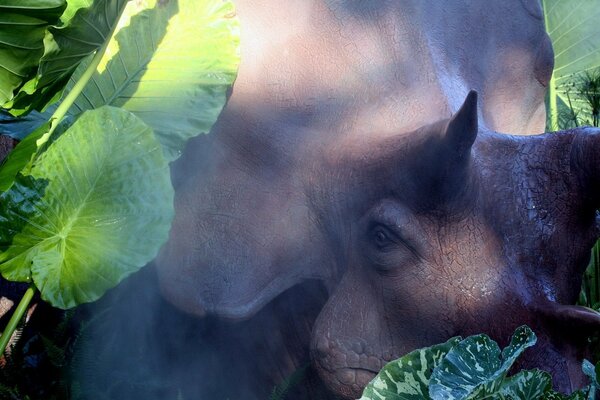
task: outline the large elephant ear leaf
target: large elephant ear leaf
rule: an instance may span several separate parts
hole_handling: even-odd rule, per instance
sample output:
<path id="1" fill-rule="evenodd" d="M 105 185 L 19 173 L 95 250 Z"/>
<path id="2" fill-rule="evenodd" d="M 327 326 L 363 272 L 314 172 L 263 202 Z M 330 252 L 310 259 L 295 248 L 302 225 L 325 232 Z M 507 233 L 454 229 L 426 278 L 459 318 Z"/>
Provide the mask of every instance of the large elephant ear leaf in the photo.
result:
<path id="1" fill-rule="evenodd" d="M 107 105 L 119 106 L 134 113 L 152 127 L 164 148 L 167 159 L 171 161 L 178 157 L 188 139 L 201 133 L 207 133 L 215 122 L 226 101 L 226 94 L 235 79 L 239 62 L 239 25 L 232 2 L 220 0 L 182 0 L 176 1 L 130 2 L 125 10 L 123 27 L 117 31 L 101 63 L 103 67 L 92 76 L 92 83 L 87 85 L 74 104 L 74 113 Z M 71 78 L 70 86 L 74 85 L 85 69 L 83 64 Z"/>
<path id="2" fill-rule="evenodd" d="M 595 69 L 600 68 L 600 33 L 600 9 L 597 2 L 588 0 L 542 0 L 545 18 L 546 28 L 553 44 L 555 57 L 554 72 L 549 87 L 549 124 L 551 129 L 567 128 L 558 124 L 562 113 L 568 113 L 572 110 L 582 119 L 580 123 L 586 122 L 586 113 L 589 114 L 588 108 L 577 88 L 579 81 L 583 78 L 585 73 L 593 73 Z"/>
<path id="3" fill-rule="evenodd" d="M 78 67 L 82 61 L 102 47 L 107 44 L 125 7 L 127 0 L 78 0 L 71 1 L 66 11 L 66 15 L 61 17 L 61 26 L 48 26 L 48 32 L 44 41 L 44 53 L 39 62 L 36 74 L 28 81 L 23 86 L 12 101 L 5 105 L 13 115 L 22 115 L 34 109 L 41 110 L 47 105 L 57 100 L 72 74 Z"/>
<path id="4" fill-rule="evenodd" d="M 12 239 L 12 243 L 0 256 L 0 273 L 9 280 L 32 280 L 40 291 L 43 299 L 60 308 L 67 308 L 97 299 L 107 290 L 154 258 L 160 246 L 166 241 L 173 214 L 173 192 L 170 184 L 169 169 L 160 145 L 149 127 L 131 113 L 113 107 L 104 107 L 97 110 L 86 112 L 35 161 L 30 171 L 30 177 L 48 182 L 43 197 L 35 203 L 35 214 L 17 208 L 3 216 L 10 221 L 22 221 L 23 227 Z M 8 200 L 18 208 L 21 194 L 16 184 L 6 194 Z"/>
<path id="5" fill-rule="evenodd" d="M 432 372 L 451 349 L 460 342 L 460 338 L 456 337 L 449 340 L 445 343 L 413 351 L 397 360 L 388 363 L 370 383 L 366 387 L 360 400 L 416 400 L 429 399 L 428 390 L 429 380 Z"/>
<path id="6" fill-rule="evenodd" d="M 44 52 L 44 40 L 47 28 L 52 24 L 57 23 L 67 4 L 65 0 L 1 0 L 0 5 L 0 107 L 13 99 L 15 91 L 30 78 L 35 75 L 37 67 Z"/>
<path id="7" fill-rule="evenodd" d="M 499 394 L 504 380 L 508 371 L 518 356 L 527 348 L 534 345 L 536 341 L 536 337 L 529 327 L 523 326 L 516 330 L 508 347 L 501 351 L 497 344 L 486 335 L 482 334 L 468 337 L 450 350 L 446 356 L 433 371 L 429 391 L 431 398 L 435 400 L 442 400 L 492 397 Z"/>

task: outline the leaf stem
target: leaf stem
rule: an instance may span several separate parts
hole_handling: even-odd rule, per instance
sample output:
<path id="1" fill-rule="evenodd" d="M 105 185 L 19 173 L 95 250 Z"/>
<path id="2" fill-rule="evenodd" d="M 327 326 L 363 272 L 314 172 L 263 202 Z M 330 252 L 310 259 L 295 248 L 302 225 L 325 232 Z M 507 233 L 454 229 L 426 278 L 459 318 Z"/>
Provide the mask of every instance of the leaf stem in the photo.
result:
<path id="1" fill-rule="evenodd" d="M 50 128 L 37 142 L 37 153 L 49 139 L 70 108 L 81 93 L 96 71 L 97 68 L 100 63 L 114 34 L 127 4 L 127 2 L 124 2 L 120 11 L 110 32 L 105 41 L 100 48 L 97 49 L 90 63 L 79 79 L 74 85 L 60 104 L 50 118 Z"/>
<path id="2" fill-rule="evenodd" d="M 5 351 L 9 341 L 26 311 L 33 297 L 37 290 L 34 284 L 32 282 L 31 284 L 24 294 L 19 303 L 7 325 L 5 330 L 0 336 L 0 357 Z"/>

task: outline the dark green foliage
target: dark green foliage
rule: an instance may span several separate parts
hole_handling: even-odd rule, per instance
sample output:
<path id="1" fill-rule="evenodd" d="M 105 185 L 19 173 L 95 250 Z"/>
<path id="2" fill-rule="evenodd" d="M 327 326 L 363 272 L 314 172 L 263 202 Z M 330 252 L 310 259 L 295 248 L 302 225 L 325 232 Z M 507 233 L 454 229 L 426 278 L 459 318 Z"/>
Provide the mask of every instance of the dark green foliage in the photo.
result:
<path id="1" fill-rule="evenodd" d="M 61 313 L 56 325 L 46 331 L 20 327 L 18 334 L 25 333 L 11 349 L 10 354 L 6 356 L 4 365 L 0 367 L 0 400 L 122 400 L 125 393 L 140 395 L 144 398 L 184 399 L 181 392 L 158 380 L 154 368 L 143 361 L 143 355 L 154 350 L 141 343 L 132 350 L 132 354 L 138 354 L 140 362 L 136 364 L 129 359 L 124 365 L 136 365 L 136 371 L 124 370 L 121 365 L 114 365 L 114 357 L 127 357 L 131 355 L 115 354 L 110 340 L 100 347 L 95 344 L 95 328 L 107 323 L 108 308 L 91 316 L 87 315 L 86 310 L 78 309 Z M 119 329 L 113 329 L 115 341 L 120 333 Z M 156 393 L 168 393 L 172 395 L 165 397 Z"/>
<path id="2" fill-rule="evenodd" d="M 572 79 L 561 89 L 566 101 L 561 101 L 557 106 L 558 110 L 558 125 L 557 129 L 568 129 L 584 125 L 589 125 L 598 127 L 600 124 L 600 68 L 595 70 L 585 71 L 577 75 Z"/>
<path id="3" fill-rule="evenodd" d="M 300 367 L 294 371 L 291 375 L 278 385 L 274 387 L 269 400 L 284 400 L 287 396 L 290 390 L 296 386 L 304 380 L 306 376 L 309 367 L 309 363 L 305 365 Z"/>
<path id="4" fill-rule="evenodd" d="M 597 242 L 593 248 L 589 265 L 584 275 L 582 285 L 582 290 L 580 295 L 579 304 L 592 308 L 596 310 L 600 310 L 600 243 Z"/>
<path id="5" fill-rule="evenodd" d="M 69 399 L 69 386 L 64 372 L 65 362 L 71 355 L 73 346 L 73 338 L 69 323 L 73 317 L 73 312 L 67 312 L 61 319 L 58 325 L 48 332 L 32 334 L 24 333 L 25 328 L 21 325 L 17 332 L 24 335 L 11 349 L 10 353 L 4 356 L 5 361 L 0 370 L 0 400 L 60 400 Z"/>
<path id="6" fill-rule="evenodd" d="M 584 72 L 580 78 L 578 84 L 580 95 L 585 101 L 591 113 L 591 124 L 596 127 L 599 126 L 600 118 L 600 69 Z"/>

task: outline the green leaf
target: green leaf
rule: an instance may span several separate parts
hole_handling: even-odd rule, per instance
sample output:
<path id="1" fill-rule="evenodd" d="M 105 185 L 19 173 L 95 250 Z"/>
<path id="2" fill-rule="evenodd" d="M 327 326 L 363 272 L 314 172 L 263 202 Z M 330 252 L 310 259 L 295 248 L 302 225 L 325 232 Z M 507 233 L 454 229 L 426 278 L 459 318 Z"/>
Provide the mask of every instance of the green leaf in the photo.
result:
<path id="1" fill-rule="evenodd" d="M 34 215 L 23 213 L 19 206 L 4 217 L 9 221 L 24 221 L 25 225 L 20 233 L 15 235 L 9 248 L 0 255 L 0 273 L 9 280 L 26 280 L 31 276 L 43 299 L 60 308 L 69 308 L 81 303 L 96 300 L 107 290 L 154 258 L 160 245 L 166 240 L 173 213 L 173 193 L 170 183 L 169 170 L 160 146 L 150 128 L 129 112 L 111 107 L 105 107 L 85 113 L 36 160 L 31 169 L 31 177 L 50 181 Z M 12 204 L 18 204 L 18 192 L 13 186 L 5 195 Z"/>
<path id="2" fill-rule="evenodd" d="M 5 111 L 0 109 L 0 135 L 6 135 L 18 140 L 22 140 L 40 126 L 48 121 L 50 115 L 45 115 L 44 113 L 34 112 L 22 117 L 15 117 Z"/>
<path id="3" fill-rule="evenodd" d="M 37 149 L 36 141 L 43 135 L 48 132 L 51 123 L 47 122 L 30 134 L 13 149 L 8 155 L 0 167 L 0 191 L 5 191 L 9 189 L 13 183 L 18 173 L 27 165 L 32 162 L 32 158 Z"/>
<path id="4" fill-rule="evenodd" d="M 40 206 L 42 196 L 44 195 L 48 181 L 44 180 L 36 179 L 30 176 L 25 176 L 19 175 L 15 181 L 11 193 L 6 192 L 0 193 L 0 251 L 6 251 L 12 243 L 14 238 L 23 228 L 25 224 L 24 220 L 35 217 Z"/>
<path id="5" fill-rule="evenodd" d="M 600 373 L 600 362 L 595 366 L 585 358 L 582 364 L 582 370 L 586 376 L 590 377 L 590 384 L 588 389 L 588 393 L 587 400 L 595 400 L 597 391 L 600 389 L 599 379 Z"/>
<path id="6" fill-rule="evenodd" d="M 235 78 L 239 61 L 239 27 L 234 8 L 230 1 L 216 0 L 182 0 L 165 2 L 130 2 L 124 11 L 122 28 L 116 33 L 115 38 L 110 44 L 100 68 L 75 103 L 74 113 L 107 105 L 119 106 L 132 112 L 153 128 L 164 148 L 166 157 L 170 161 L 178 157 L 187 139 L 210 130 L 226 101 L 226 93 Z M 83 64 L 71 79 L 70 87 L 85 69 Z"/>
<path id="7" fill-rule="evenodd" d="M 468 337 L 450 350 L 446 356 L 435 369 L 432 375 L 429 390 L 431 398 L 435 400 L 464 399 L 490 396 L 498 392 L 509 369 L 520 354 L 527 348 L 535 344 L 536 340 L 535 334 L 527 326 L 521 326 L 514 333 L 510 344 L 501 352 L 497 344 L 486 335 L 482 334 Z"/>
<path id="8" fill-rule="evenodd" d="M 413 351 L 397 360 L 388 363 L 370 383 L 366 387 L 360 400 L 417 400 L 429 398 L 428 391 L 429 380 L 432 372 L 439 364 L 443 358 L 460 340 L 459 336 L 449 340 L 445 343 Z"/>
<path id="9" fill-rule="evenodd" d="M 562 128 L 558 124 L 559 114 L 558 99 L 568 106 L 570 97 L 575 110 L 583 116 L 586 112 L 586 104 L 572 88 L 572 84 L 579 79 L 579 74 L 586 71 L 590 72 L 600 66 L 600 23 L 600 8 L 595 0 L 542 0 L 545 17 L 546 28 L 553 44 L 555 56 L 554 74 L 549 85 L 549 109 L 550 125 L 552 129 Z"/>
<path id="10" fill-rule="evenodd" d="M 552 378 L 547 372 L 538 370 L 528 370 L 522 371 L 506 379 L 503 383 L 500 389 L 500 395 L 502 398 L 516 400 L 537 400 L 552 389 Z"/>
<path id="11" fill-rule="evenodd" d="M 12 99 L 15 91 L 28 80 L 35 76 L 36 70 L 39 62 L 44 53 L 44 39 L 47 27 L 57 22 L 66 6 L 65 0 L 1 0 L 0 5 L 0 107 Z"/>
<path id="12" fill-rule="evenodd" d="M 587 392 L 583 390 L 580 390 L 573 392 L 569 395 L 565 395 L 561 393 L 552 390 L 547 392 L 540 397 L 540 400 L 587 400 Z"/>
<path id="13" fill-rule="evenodd" d="M 58 99 L 69 79 L 82 61 L 89 57 L 109 40 L 121 14 L 128 0 L 96 0 L 91 3 L 87 1 L 77 1 L 67 9 L 68 15 L 60 20 L 67 25 L 50 27 L 44 41 L 44 53 L 40 61 L 37 73 L 19 92 L 13 101 L 7 105 L 13 115 L 21 115 L 34 109 L 41 110 L 48 104 Z"/>

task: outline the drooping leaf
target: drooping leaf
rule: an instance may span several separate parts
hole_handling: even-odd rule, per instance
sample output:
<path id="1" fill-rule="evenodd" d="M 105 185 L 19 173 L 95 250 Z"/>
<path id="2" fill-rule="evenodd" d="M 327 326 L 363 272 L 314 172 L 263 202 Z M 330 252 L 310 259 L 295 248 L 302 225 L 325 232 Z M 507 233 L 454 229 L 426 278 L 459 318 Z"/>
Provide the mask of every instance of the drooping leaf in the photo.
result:
<path id="1" fill-rule="evenodd" d="M 502 382 L 511 366 L 519 355 L 527 348 L 535 344 L 536 340 L 535 334 L 527 326 L 522 326 L 515 331 L 509 345 L 501 352 L 497 344 L 486 335 L 477 335 L 468 337 L 450 350 L 446 356 L 435 369 L 431 377 L 429 392 L 432 399 L 437 400 L 443 400 L 466 399 L 472 396 L 476 397 L 480 396 L 487 397 L 499 392 Z"/>
<path id="2" fill-rule="evenodd" d="M 11 185 L 18 173 L 28 174 L 29 170 L 37 155 L 42 153 L 47 147 L 69 127 L 73 124 L 74 118 L 70 116 L 66 116 L 55 128 L 49 140 L 42 144 L 39 144 L 41 138 L 49 133 L 51 123 L 45 121 L 22 140 L 17 145 L 8 155 L 0 165 L 0 191 L 6 191 Z M 39 118 L 47 113 L 43 113 L 30 122 L 30 124 L 39 124 Z M 16 122 L 15 129 L 23 129 L 19 122 Z M 36 111 L 24 118 L 28 119 L 33 115 L 38 115 Z M 27 121 L 22 123 L 27 125 Z"/>
<path id="3" fill-rule="evenodd" d="M 0 110 L 0 135 L 4 135 L 12 137 L 13 139 L 22 140 L 28 135 L 34 131 L 40 126 L 49 120 L 50 115 L 45 115 L 44 113 L 34 112 L 22 117 L 15 117 L 3 110 Z"/>
<path id="4" fill-rule="evenodd" d="M 546 28 L 553 44 L 555 56 L 554 74 L 549 85 L 549 124 L 551 129 L 564 128 L 558 126 L 559 112 L 559 105 L 567 106 L 571 104 L 575 110 L 583 116 L 586 112 L 586 105 L 584 100 L 576 94 L 577 90 L 572 86 L 579 78 L 581 73 L 590 72 L 600 67 L 600 22 L 600 8 L 595 0 L 542 0 L 545 18 Z M 569 112 L 564 107 L 563 112 Z"/>
<path id="5" fill-rule="evenodd" d="M 96 0 L 92 2 L 79 0 L 75 2 L 67 9 L 68 15 L 61 19 L 64 25 L 49 27 L 44 43 L 44 53 L 40 60 L 37 74 L 29 81 L 25 85 L 7 106 L 13 115 L 22 115 L 34 109 L 41 110 L 48 104 L 58 99 L 69 79 L 82 61 L 89 57 L 109 40 L 121 14 L 128 0 Z"/>
<path id="6" fill-rule="evenodd" d="M 37 148 L 36 141 L 49 130 L 50 123 L 48 121 L 38 128 L 17 145 L 8 155 L 0 167 L 0 191 L 5 191 L 9 189 L 15 180 L 17 175 L 26 165 L 32 161 L 32 157 Z"/>
<path id="7" fill-rule="evenodd" d="M 0 251 L 6 251 L 13 242 L 13 238 L 22 231 L 25 224 L 24 220 L 35 217 L 40 206 L 48 181 L 41 179 L 36 179 L 30 176 L 24 176 L 20 175 L 16 180 L 11 193 L 6 192 L 0 193 Z"/>
<path id="8" fill-rule="evenodd" d="M 501 386 L 499 396 L 505 399 L 520 400 L 538 400 L 552 389 L 552 378 L 547 372 L 538 370 L 528 370 L 522 371 L 506 379 Z"/>
<path id="9" fill-rule="evenodd" d="M 155 256 L 160 245 L 166 240 L 173 213 L 173 195 L 169 177 L 169 170 L 160 146 L 150 128 L 129 112 L 111 107 L 104 107 L 84 114 L 45 151 L 34 163 L 30 173 L 34 179 L 47 179 L 49 183 L 34 215 L 22 213 L 18 205 L 18 193 L 13 186 L 6 194 L 7 199 L 18 206 L 4 217 L 10 221 L 19 219 L 26 222 L 23 230 L 14 236 L 11 246 L 0 255 L 0 273 L 9 280 L 26 280 L 30 275 L 44 299 L 59 308 L 69 308 L 81 303 L 95 300 L 125 277 L 143 266 Z"/>
<path id="10" fill-rule="evenodd" d="M 582 370 L 586 376 L 590 377 L 590 384 L 589 386 L 587 400 L 595 400 L 597 392 L 600 388 L 599 380 L 600 374 L 600 362 L 595 366 L 585 358 L 582 364 Z"/>
<path id="11" fill-rule="evenodd" d="M 0 108 L 9 101 L 13 99 L 14 93 L 23 83 L 35 76 L 40 59 L 44 53 L 44 39 L 48 26 L 57 22 L 66 7 L 66 0 L 1 0 L 0 5 Z"/>
<path id="12" fill-rule="evenodd" d="M 437 345 L 413 351 L 397 360 L 388 363 L 370 383 L 366 387 L 360 400 L 420 400 L 429 398 L 428 389 L 429 382 L 432 371 L 438 366 L 441 361 L 452 348 L 459 343 L 461 338 L 455 337 L 442 344 Z"/>
<path id="13" fill-rule="evenodd" d="M 119 106 L 132 112 L 153 128 L 165 150 L 166 157 L 170 161 L 178 157 L 187 139 L 210 130 L 225 103 L 227 91 L 235 78 L 239 61 L 239 28 L 233 5 L 230 1 L 216 0 L 202 0 L 158 1 L 149 0 L 145 2 L 130 2 L 124 12 L 122 28 L 117 32 L 106 53 L 102 70 L 98 70 L 75 103 L 75 113 L 105 105 Z M 70 86 L 77 80 L 86 66 L 82 65 L 72 77 Z"/>

